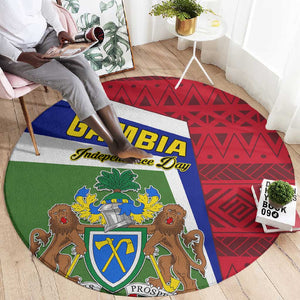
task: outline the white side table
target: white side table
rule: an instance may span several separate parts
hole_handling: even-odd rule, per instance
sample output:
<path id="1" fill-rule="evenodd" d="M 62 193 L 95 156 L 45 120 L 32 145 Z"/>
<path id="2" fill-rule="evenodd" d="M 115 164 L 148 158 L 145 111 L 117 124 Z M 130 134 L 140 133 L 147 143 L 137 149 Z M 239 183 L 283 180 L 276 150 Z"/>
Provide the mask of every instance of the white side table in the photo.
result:
<path id="1" fill-rule="evenodd" d="M 215 85 L 209 76 L 200 62 L 196 56 L 197 42 L 202 42 L 215 40 L 225 35 L 226 31 L 226 25 L 224 21 L 214 16 L 213 18 L 203 14 L 199 17 L 198 17 L 196 30 L 194 34 L 187 36 L 183 36 L 176 33 L 175 26 L 175 18 L 169 19 L 167 21 L 167 27 L 170 32 L 174 35 L 178 37 L 186 40 L 193 41 L 193 54 L 175 88 L 176 89 L 178 88 L 181 82 L 189 68 L 194 59 L 195 60 L 211 84 L 211 85 Z M 211 25 L 213 20 L 218 20 L 220 25 L 216 27 Z"/>

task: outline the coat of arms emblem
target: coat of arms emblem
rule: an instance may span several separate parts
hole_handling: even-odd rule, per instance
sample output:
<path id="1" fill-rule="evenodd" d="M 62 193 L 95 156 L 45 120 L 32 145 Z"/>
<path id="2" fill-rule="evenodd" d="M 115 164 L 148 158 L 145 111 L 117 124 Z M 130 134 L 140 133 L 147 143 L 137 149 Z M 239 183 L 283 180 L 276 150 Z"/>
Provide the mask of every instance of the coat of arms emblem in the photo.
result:
<path id="1" fill-rule="evenodd" d="M 97 192 L 93 194 L 87 186 L 80 187 L 75 194 L 73 204 L 56 204 L 48 211 L 49 219 L 49 233 L 39 228 L 33 229 L 30 235 L 30 249 L 35 254 L 39 251 L 42 244 L 46 245 L 46 249 L 40 253 L 40 259 L 53 269 L 72 280 L 86 286 L 99 290 L 104 289 L 112 293 L 116 293 L 125 288 L 128 295 L 136 289 L 142 295 L 167 295 L 176 293 L 178 289 L 186 291 L 191 291 L 197 289 L 196 281 L 192 277 L 192 269 L 197 270 L 201 276 L 205 278 L 206 259 L 203 252 L 204 236 L 201 230 L 196 229 L 186 232 L 185 225 L 186 210 L 178 204 L 166 202 L 163 206 L 160 192 L 153 186 L 144 187 L 145 192 L 141 193 L 142 187 L 136 180 L 139 176 L 131 170 L 110 169 L 112 171 L 102 170 L 93 187 Z M 80 275 L 76 273 L 75 268 L 83 258 L 86 268 L 94 282 L 82 282 Z M 73 257 L 64 250 L 71 246 Z M 140 281 L 134 284 L 135 277 Z M 193 253 L 194 259 L 187 253 Z"/>

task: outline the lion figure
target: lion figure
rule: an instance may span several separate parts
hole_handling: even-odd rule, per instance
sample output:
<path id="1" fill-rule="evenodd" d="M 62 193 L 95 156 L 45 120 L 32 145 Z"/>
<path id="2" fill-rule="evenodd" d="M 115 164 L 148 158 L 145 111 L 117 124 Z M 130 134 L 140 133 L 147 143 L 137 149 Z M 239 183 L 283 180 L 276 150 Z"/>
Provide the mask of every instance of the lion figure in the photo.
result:
<path id="1" fill-rule="evenodd" d="M 183 285 L 185 292 L 196 290 L 197 288 L 195 280 L 190 277 L 191 267 L 199 271 L 204 278 L 205 276 L 206 259 L 203 252 L 204 234 L 199 230 L 193 230 L 185 234 L 183 232 L 185 221 L 186 212 L 180 205 L 170 204 L 165 206 L 155 219 L 152 224 L 147 226 L 148 234 L 152 235 L 145 245 L 144 250 L 145 255 L 154 255 L 156 245 L 160 245 L 169 251 L 170 255 L 161 256 L 158 261 L 158 265 L 165 283 L 170 282 L 171 278 L 171 268 Z M 200 260 L 199 264 L 193 261 L 183 248 L 179 239 L 180 234 L 187 248 L 191 243 L 193 251 L 196 255 L 196 261 Z M 161 280 L 158 278 L 149 278 L 149 283 L 157 287 L 162 288 L 163 286 Z"/>
<path id="2" fill-rule="evenodd" d="M 67 254 L 60 253 L 64 248 L 71 244 L 75 245 L 77 254 L 84 255 L 86 248 L 83 240 L 79 235 L 84 233 L 84 225 L 80 224 L 74 212 L 72 211 L 70 206 L 65 204 L 56 204 L 48 211 L 49 219 L 49 234 L 42 229 L 37 228 L 32 231 L 30 235 L 30 250 L 34 255 L 40 248 L 41 244 L 47 245 L 51 236 L 52 236 L 52 240 L 43 254 L 41 255 L 40 260 L 52 269 L 56 270 L 58 266 L 58 272 L 65 276 L 71 264 L 71 257 Z M 69 278 L 72 280 L 79 281 L 78 277 Z"/>

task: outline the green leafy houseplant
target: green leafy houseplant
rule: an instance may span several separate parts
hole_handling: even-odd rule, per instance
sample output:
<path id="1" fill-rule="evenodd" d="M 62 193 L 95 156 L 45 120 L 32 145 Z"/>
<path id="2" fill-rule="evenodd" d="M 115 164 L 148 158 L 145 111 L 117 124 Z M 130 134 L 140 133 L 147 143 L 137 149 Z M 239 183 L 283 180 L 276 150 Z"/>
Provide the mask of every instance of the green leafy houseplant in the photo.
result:
<path id="1" fill-rule="evenodd" d="M 270 204 L 274 207 L 278 207 L 283 206 L 287 204 L 292 201 L 294 194 L 294 190 L 292 186 L 288 183 L 280 180 L 276 181 L 275 181 L 269 185 L 267 192 L 268 194 Z"/>
<path id="2" fill-rule="evenodd" d="M 212 12 L 211 10 L 203 8 L 196 0 L 167 0 L 153 6 L 151 12 L 150 10 L 150 15 L 159 16 L 160 14 L 163 18 L 167 18 L 176 17 L 181 21 L 183 21 L 187 19 L 191 19 L 201 15 L 204 12 Z"/>
<path id="3" fill-rule="evenodd" d="M 164 18 L 169 18 L 176 17 L 175 29 L 178 34 L 185 36 L 193 34 L 195 32 L 197 17 L 201 15 L 204 12 L 209 12 L 213 13 L 213 11 L 208 9 L 203 8 L 196 0 L 167 0 L 153 6 L 151 12 L 150 10 L 150 15 L 158 16 L 160 15 Z"/>

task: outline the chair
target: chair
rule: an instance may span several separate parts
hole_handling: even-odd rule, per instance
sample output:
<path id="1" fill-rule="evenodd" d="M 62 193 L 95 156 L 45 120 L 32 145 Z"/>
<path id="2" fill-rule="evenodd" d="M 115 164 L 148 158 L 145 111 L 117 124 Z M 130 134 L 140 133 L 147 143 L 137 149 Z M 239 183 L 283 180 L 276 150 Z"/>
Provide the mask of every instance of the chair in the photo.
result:
<path id="1" fill-rule="evenodd" d="M 40 155 L 34 134 L 30 117 L 24 100 L 24 96 L 40 86 L 40 85 L 27 80 L 18 76 L 5 72 L 0 68 L 0 98 L 5 99 L 10 99 L 10 100 L 18 98 L 20 102 L 28 130 L 30 134 L 35 151 L 35 155 Z M 61 23 L 65 30 L 73 37 L 77 32 L 76 24 L 73 19 L 70 13 L 65 9 L 59 5 L 54 3 L 60 18 Z M 44 87 L 46 92 L 47 92 L 47 87 Z"/>

